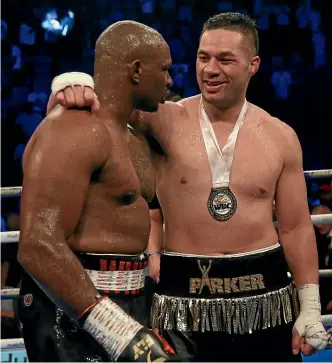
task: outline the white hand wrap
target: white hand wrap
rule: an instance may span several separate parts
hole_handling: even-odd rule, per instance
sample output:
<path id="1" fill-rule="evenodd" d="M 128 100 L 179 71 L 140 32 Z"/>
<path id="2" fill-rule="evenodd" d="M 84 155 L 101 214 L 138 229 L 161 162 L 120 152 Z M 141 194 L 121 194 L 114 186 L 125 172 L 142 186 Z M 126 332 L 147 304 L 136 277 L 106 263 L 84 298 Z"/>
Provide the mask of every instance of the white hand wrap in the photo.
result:
<path id="1" fill-rule="evenodd" d="M 105 298 L 98 303 L 91 311 L 84 324 L 84 329 L 102 346 L 110 356 L 112 361 L 116 361 L 120 355 L 137 333 L 143 326 L 133 319 L 127 314 L 116 304 L 108 298 Z"/>
<path id="2" fill-rule="evenodd" d="M 321 350 L 325 348 L 328 342 L 327 334 L 322 323 L 321 316 L 321 307 L 319 293 L 319 285 L 313 284 L 308 284 L 298 288 L 298 293 L 300 304 L 300 314 L 296 321 L 294 325 L 293 332 L 295 328 L 301 336 L 305 337 L 306 343 L 310 345 L 319 350 Z"/>
<path id="3" fill-rule="evenodd" d="M 68 87 L 73 87 L 76 85 L 80 85 L 83 87 L 87 86 L 87 87 L 94 89 L 94 82 L 93 78 L 89 75 L 85 73 L 77 72 L 71 72 L 67 73 L 64 73 L 54 78 L 52 82 L 51 89 L 52 93 L 55 95 L 60 91 L 61 91 Z"/>

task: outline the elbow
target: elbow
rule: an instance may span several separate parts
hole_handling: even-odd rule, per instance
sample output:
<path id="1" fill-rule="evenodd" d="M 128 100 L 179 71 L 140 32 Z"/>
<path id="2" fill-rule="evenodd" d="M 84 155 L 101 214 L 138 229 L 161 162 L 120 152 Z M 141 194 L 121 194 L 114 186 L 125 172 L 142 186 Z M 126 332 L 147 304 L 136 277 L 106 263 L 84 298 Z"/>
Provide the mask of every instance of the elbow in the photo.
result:
<path id="1" fill-rule="evenodd" d="M 25 270 L 31 270 L 36 263 L 37 259 L 38 261 L 38 256 L 43 245 L 39 242 L 41 238 L 35 238 L 32 236 L 26 237 L 21 235 L 20 237 L 18 249 L 17 258 L 18 261 Z"/>
<path id="2" fill-rule="evenodd" d="M 294 228 L 287 228 L 280 226 L 279 227 L 278 232 L 280 239 L 281 242 L 286 241 L 292 242 L 293 241 L 302 242 L 314 240 L 315 232 L 314 234 L 314 229 L 312 223 L 304 223 L 293 227 Z"/>
<path id="3" fill-rule="evenodd" d="M 31 262 L 34 258 L 33 253 L 34 255 L 33 246 L 32 247 L 31 244 L 24 240 L 24 241 L 20 239 L 17 256 L 17 259 L 18 261 L 24 269 L 29 269 Z"/>

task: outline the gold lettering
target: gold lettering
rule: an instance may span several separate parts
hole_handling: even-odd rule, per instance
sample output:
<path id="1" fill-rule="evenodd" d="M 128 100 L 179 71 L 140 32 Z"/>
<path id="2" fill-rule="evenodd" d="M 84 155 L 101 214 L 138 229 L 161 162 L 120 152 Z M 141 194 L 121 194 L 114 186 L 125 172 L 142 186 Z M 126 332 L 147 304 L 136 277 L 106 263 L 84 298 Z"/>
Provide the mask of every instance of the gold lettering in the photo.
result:
<path id="1" fill-rule="evenodd" d="M 252 289 L 254 290 L 261 289 L 265 289 L 265 286 L 263 280 L 264 278 L 262 274 L 255 274 L 250 276 Z"/>
<path id="2" fill-rule="evenodd" d="M 209 288 L 210 294 L 213 294 L 212 287 L 211 289 L 210 279 L 207 277 L 203 278 L 202 278 L 201 282 L 201 286 L 199 291 L 198 294 L 201 294 L 204 287 L 205 286 L 207 286 Z"/>
<path id="3" fill-rule="evenodd" d="M 251 291 L 251 287 L 250 276 L 246 275 L 248 276 L 243 276 L 239 277 L 239 287 L 240 291 Z"/>
<path id="4" fill-rule="evenodd" d="M 167 360 L 167 358 L 163 357 L 159 357 L 153 360 L 151 360 L 151 352 L 150 350 L 147 356 L 147 361 L 148 363 L 153 362 L 166 362 Z"/>
<path id="5" fill-rule="evenodd" d="M 145 343 L 146 343 L 148 347 L 152 347 L 153 346 L 155 342 L 154 341 L 150 335 L 146 334 L 145 337 Z"/>
<path id="6" fill-rule="evenodd" d="M 145 347 L 145 343 L 143 339 L 140 340 L 140 341 L 136 343 L 133 347 L 134 352 L 135 356 L 134 354 L 134 360 L 137 360 L 143 353 L 144 355 L 144 351 L 140 349 L 141 346 Z"/>
<path id="7" fill-rule="evenodd" d="M 231 293 L 230 279 L 229 278 L 225 278 L 224 281 L 224 289 L 225 293 Z"/>
<path id="8" fill-rule="evenodd" d="M 190 293 L 192 294 L 196 294 L 197 292 L 196 290 L 200 289 L 202 284 L 202 282 L 200 278 L 190 278 Z"/>
<path id="9" fill-rule="evenodd" d="M 218 292 L 219 293 L 224 293 L 223 288 L 222 283 L 223 285 L 223 280 L 219 278 L 210 278 L 210 281 L 212 289 L 214 294 Z"/>
<path id="10" fill-rule="evenodd" d="M 239 289 L 236 285 L 237 282 L 239 278 L 237 277 L 235 277 L 231 279 L 231 286 L 232 292 L 237 292 L 241 291 Z"/>

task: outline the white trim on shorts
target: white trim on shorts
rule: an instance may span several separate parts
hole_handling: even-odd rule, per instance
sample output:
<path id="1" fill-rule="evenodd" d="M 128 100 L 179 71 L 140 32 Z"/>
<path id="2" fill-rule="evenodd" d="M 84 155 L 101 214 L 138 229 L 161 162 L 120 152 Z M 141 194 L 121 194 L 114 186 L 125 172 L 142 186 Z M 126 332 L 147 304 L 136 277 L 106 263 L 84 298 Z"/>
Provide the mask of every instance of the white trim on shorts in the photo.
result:
<path id="1" fill-rule="evenodd" d="M 279 248 L 281 243 L 277 242 L 276 244 L 256 250 L 247 252 L 231 254 L 226 254 L 228 255 L 222 254 L 208 255 L 192 254 L 188 254 L 173 252 L 164 251 L 163 254 L 169 256 L 187 257 L 208 258 L 239 258 L 247 256 L 254 255 L 274 250 Z"/>

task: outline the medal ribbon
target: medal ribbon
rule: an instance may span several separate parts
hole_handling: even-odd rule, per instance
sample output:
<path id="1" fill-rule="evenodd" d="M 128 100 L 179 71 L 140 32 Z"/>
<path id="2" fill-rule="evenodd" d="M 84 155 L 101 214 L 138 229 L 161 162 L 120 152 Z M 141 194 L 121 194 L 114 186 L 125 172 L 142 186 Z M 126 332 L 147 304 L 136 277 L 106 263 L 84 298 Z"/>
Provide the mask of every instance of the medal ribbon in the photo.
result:
<path id="1" fill-rule="evenodd" d="M 245 100 L 233 129 L 227 140 L 227 141 L 222 150 L 221 151 L 211 122 L 203 106 L 202 98 L 201 96 L 200 107 L 200 124 L 211 171 L 213 188 L 228 187 L 230 174 L 234 153 L 238 133 L 244 121 L 248 106 L 247 100 Z"/>

